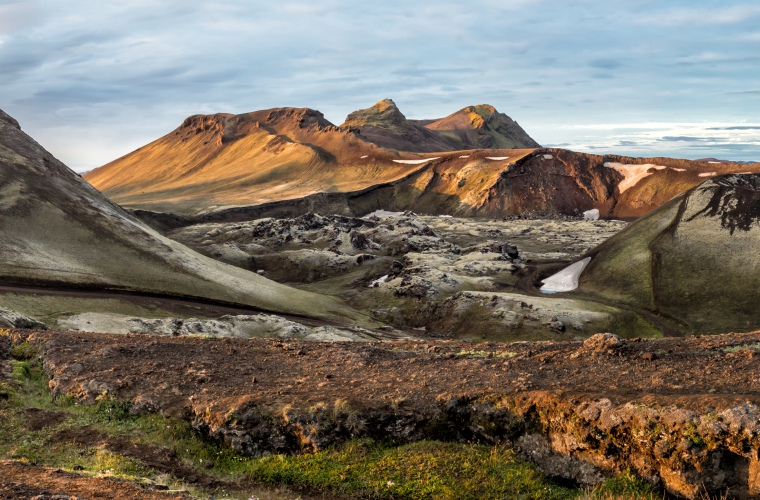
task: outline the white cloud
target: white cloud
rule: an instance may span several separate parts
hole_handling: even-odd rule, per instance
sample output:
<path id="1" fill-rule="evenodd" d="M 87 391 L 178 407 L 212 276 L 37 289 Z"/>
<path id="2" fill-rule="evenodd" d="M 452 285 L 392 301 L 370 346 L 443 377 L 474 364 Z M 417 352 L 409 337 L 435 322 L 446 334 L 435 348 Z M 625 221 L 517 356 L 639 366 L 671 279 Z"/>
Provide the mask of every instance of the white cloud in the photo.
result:
<path id="1" fill-rule="evenodd" d="M 390 96 L 410 118 L 440 117 L 469 104 L 490 103 L 519 122 L 541 143 L 571 143 L 590 148 L 645 140 L 602 129 L 575 129 L 554 126 L 589 123 L 739 122 L 757 117 L 757 98 L 754 93 L 760 74 L 755 38 L 759 6 L 736 0 L 728 0 L 720 10 L 684 0 L 657 3 L 650 0 L 534 0 L 457 2 L 453 0 L 362 2 L 343 0 L 307 1 L 121 0 L 117 2 L 39 0 L 11 3 L 0 0 L 0 107 L 15 116 L 32 135 L 67 162 L 92 168 L 128 152 L 136 144 L 145 143 L 174 128 L 189 114 L 220 111 L 241 112 L 280 106 L 305 106 L 319 109 L 333 122 L 341 122 L 349 112 Z M 688 152 L 699 144 L 652 141 L 647 151 Z M 680 23 L 677 30 L 662 27 L 670 22 Z M 668 129 L 662 136 L 683 135 Z"/>
<path id="2" fill-rule="evenodd" d="M 639 22 L 674 26 L 693 25 L 697 24 L 702 25 L 708 24 L 727 25 L 746 22 L 751 19 L 760 16 L 760 5 L 745 3 L 736 5 L 725 4 L 719 7 L 711 8 L 690 7 L 686 8 L 676 8 L 651 14 L 644 15 L 639 18 Z"/>

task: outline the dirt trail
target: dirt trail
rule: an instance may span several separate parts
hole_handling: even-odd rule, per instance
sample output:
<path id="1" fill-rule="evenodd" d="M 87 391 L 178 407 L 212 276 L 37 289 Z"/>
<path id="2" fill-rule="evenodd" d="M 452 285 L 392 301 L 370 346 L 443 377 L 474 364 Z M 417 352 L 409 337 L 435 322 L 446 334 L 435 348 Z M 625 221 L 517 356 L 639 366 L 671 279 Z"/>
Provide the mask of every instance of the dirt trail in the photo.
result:
<path id="1" fill-rule="evenodd" d="M 81 500 L 93 498 L 119 500 L 130 499 L 153 500 L 190 499 L 189 495 L 179 492 L 163 492 L 140 487 L 134 484 L 105 477 L 89 477 L 65 472 L 59 469 L 51 469 L 32 466 L 16 462 L 0 461 L 0 499 L 6 500 L 28 500 L 40 496 L 45 499 L 59 498 L 69 500 Z"/>

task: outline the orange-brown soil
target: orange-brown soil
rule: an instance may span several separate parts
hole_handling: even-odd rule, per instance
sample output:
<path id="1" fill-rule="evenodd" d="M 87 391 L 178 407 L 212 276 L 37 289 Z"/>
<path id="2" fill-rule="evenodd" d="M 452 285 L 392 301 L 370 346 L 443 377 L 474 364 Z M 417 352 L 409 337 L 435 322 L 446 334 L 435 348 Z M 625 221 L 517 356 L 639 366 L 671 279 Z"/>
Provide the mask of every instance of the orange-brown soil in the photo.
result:
<path id="1" fill-rule="evenodd" d="M 141 487 L 134 484 L 106 477 L 91 477 L 65 472 L 59 469 L 51 469 L 38 467 L 16 462 L 0 461 L 0 499 L 7 500 L 29 500 L 37 498 L 41 500 L 71 500 L 96 498 L 117 500 L 130 499 L 153 500 L 186 499 L 191 497 L 185 494 L 174 492 L 163 492 Z"/>
<path id="2" fill-rule="evenodd" d="M 511 344 L 444 342 L 333 343 L 329 344 L 286 341 L 186 338 L 47 332 L 36 332 L 27 339 L 40 345 L 53 394 L 70 394 L 90 401 L 105 391 L 133 402 L 132 410 L 187 417 L 199 429 L 247 454 L 312 451 L 355 436 L 406 441 L 429 438 L 511 443 L 550 474 L 590 485 L 605 475 L 628 468 L 674 493 L 693 498 L 702 486 L 713 492 L 729 487 L 738 498 L 759 492 L 757 451 L 760 446 L 760 355 L 760 333 L 706 337 L 631 341 L 624 345 L 596 346 L 573 341 Z"/>

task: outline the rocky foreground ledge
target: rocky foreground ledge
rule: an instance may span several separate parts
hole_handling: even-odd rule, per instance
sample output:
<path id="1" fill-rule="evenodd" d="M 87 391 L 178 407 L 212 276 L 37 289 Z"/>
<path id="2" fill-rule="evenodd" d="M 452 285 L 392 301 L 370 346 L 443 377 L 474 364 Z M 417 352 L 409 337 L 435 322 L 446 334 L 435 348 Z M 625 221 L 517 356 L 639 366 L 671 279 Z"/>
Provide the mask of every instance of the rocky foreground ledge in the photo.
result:
<path id="1" fill-rule="evenodd" d="M 728 492 L 731 499 L 760 496 L 760 332 L 695 338 L 622 341 L 611 335 L 598 335 L 584 342 L 496 344 L 404 341 L 377 343 L 323 343 L 296 341 L 189 338 L 146 335 L 114 335 L 67 332 L 15 333 L 14 343 L 26 341 L 38 345 L 54 396 L 65 394 L 91 401 L 105 392 L 119 399 L 131 400 L 133 413 L 155 412 L 188 418 L 199 429 L 249 455 L 310 452 L 356 436 L 405 441 L 435 439 L 509 444 L 549 474 L 588 486 L 627 468 L 678 497 L 694 498 L 704 492 Z"/>

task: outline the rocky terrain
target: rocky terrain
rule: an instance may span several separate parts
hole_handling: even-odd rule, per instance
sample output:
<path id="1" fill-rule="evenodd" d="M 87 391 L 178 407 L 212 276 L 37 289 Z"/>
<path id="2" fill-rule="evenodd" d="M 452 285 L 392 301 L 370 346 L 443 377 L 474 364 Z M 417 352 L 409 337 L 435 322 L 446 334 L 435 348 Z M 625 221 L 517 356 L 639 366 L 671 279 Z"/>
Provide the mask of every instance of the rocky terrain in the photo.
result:
<path id="1" fill-rule="evenodd" d="M 512 120 L 487 106 L 475 106 L 436 121 L 407 120 L 391 101 L 384 101 L 335 127 L 315 111 L 284 108 L 247 114 L 190 117 L 177 131 L 91 174 L 131 211 L 110 201 L 22 132 L 17 122 L 0 111 L 0 449 L 0 498 L 255 498 L 259 500 L 368 498 L 379 499 L 606 499 L 680 497 L 754 498 L 760 496 L 760 385 L 756 243 L 760 174 L 729 174 L 758 167 L 737 164 L 587 155 L 556 149 L 481 149 L 487 147 L 536 146 Z M 570 265 L 579 272 L 560 288 L 540 289 Z"/>
<path id="2" fill-rule="evenodd" d="M 758 333 L 682 339 L 624 341 L 611 334 L 598 335 L 584 342 L 485 344 L 450 342 L 396 342 L 381 344 L 319 344 L 300 341 L 184 338 L 147 335 L 119 335 L 43 332 L 16 336 L 13 343 L 38 346 L 53 395 L 66 394 L 90 403 L 106 392 L 130 403 L 130 413 L 160 412 L 167 417 L 186 414 L 198 430 L 223 441 L 243 455 L 314 452 L 343 441 L 360 437 L 409 441 L 432 439 L 510 444 L 551 475 L 591 486 L 628 468 L 677 497 L 696 498 L 701 492 L 729 492 L 731 498 L 748 498 L 757 494 L 758 406 Z"/>
<path id="3" fill-rule="evenodd" d="M 610 305 L 543 295 L 535 291 L 533 285 L 539 268 L 553 269 L 571 261 L 626 227 L 624 222 L 583 220 L 578 218 L 493 220 L 422 216 L 411 213 L 378 212 L 363 218 L 309 214 L 293 219 L 266 218 L 248 222 L 219 224 L 201 224 L 168 231 L 169 237 L 206 255 L 280 281 L 315 292 L 341 296 L 356 308 L 411 335 L 441 338 L 466 337 L 481 339 L 538 339 L 585 335 L 614 327 L 622 335 L 646 336 L 657 335 L 659 330 L 645 319 Z"/>

